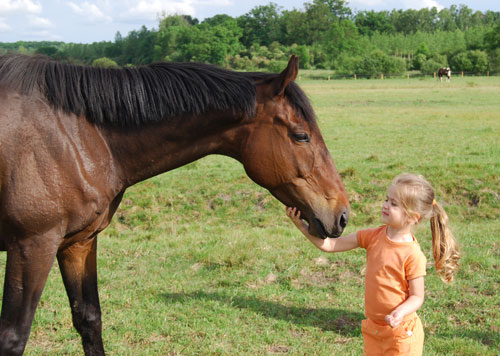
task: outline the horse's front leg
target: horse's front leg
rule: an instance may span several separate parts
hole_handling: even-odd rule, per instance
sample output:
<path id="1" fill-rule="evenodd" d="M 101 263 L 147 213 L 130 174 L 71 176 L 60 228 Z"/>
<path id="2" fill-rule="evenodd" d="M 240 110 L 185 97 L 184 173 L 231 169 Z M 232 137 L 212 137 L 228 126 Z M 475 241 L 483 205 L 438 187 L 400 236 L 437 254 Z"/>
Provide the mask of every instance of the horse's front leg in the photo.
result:
<path id="1" fill-rule="evenodd" d="M 97 284 L 97 234 L 88 239 L 74 244 L 58 252 L 57 256 L 64 283 L 69 299 L 72 312 L 73 322 L 74 326 L 81 336 L 84 350 L 86 356 L 100 356 L 105 354 L 102 339 L 102 330 L 101 315 Z"/>
<path id="2" fill-rule="evenodd" d="M 56 255 L 58 243 L 58 237 L 45 235 L 43 236 L 34 236 L 27 238 L 19 238 L 13 242 L 6 244 L 7 256 L 2 307 L 0 319 L 0 356 L 7 356 L 22 355 L 29 336 L 34 315 L 48 275 Z"/>

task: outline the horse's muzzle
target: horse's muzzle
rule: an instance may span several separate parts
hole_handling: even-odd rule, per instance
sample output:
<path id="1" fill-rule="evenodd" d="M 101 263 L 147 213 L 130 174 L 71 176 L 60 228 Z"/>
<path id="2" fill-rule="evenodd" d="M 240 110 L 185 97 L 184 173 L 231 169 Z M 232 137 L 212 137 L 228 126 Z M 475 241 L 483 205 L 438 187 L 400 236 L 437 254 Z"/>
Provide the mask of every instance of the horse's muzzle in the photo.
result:
<path id="1" fill-rule="evenodd" d="M 347 208 L 344 208 L 341 214 L 336 217 L 336 220 L 333 225 L 331 231 L 328 231 L 324 224 L 319 218 L 315 217 L 312 220 L 312 232 L 319 237 L 323 239 L 328 237 L 333 238 L 337 238 L 341 236 L 344 230 L 347 225 L 349 217 L 349 212 Z"/>

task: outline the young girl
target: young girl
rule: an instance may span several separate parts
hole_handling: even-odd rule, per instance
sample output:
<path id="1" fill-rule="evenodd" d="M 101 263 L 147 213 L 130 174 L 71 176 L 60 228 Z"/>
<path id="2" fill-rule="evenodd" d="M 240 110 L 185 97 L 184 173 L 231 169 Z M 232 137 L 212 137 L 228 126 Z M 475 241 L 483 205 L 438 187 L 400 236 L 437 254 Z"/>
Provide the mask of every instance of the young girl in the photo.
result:
<path id="1" fill-rule="evenodd" d="M 377 228 L 368 229 L 335 239 L 321 239 L 308 234 L 308 225 L 300 219 L 300 212 L 295 208 L 287 208 L 287 214 L 294 223 L 309 240 L 322 251 L 331 252 L 343 252 L 359 247 L 367 249 L 367 261 L 365 281 L 365 313 L 366 319 L 362 321 L 362 331 L 364 343 L 364 355 L 422 355 L 424 336 L 422 324 L 416 312 L 422 305 L 424 298 L 424 277 L 426 273 L 426 259 L 411 231 L 413 226 L 425 219 L 430 219 L 434 257 L 436 269 L 446 283 L 452 281 L 458 266 L 459 254 L 454 237 L 448 227 L 448 219 L 446 213 L 436 201 L 432 187 L 423 176 L 411 174 L 401 174 L 394 179 L 388 190 L 386 199 L 382 205 L 382 221 L 384 225 Z"/>

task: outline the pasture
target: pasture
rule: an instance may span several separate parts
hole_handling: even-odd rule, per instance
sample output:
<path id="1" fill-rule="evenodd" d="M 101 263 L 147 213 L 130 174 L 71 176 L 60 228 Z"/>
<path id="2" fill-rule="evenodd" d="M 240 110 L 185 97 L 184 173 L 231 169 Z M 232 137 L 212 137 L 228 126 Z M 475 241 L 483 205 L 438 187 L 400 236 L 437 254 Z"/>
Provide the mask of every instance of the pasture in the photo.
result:
<path id="1" fill-rule="evenodd" d="M 108 355 L 362 355 L 360 323 L 363 318 L 363 280 L 365 253 L 361 249 L 341 254 L 326 254 L 314 248 L 293 226 L 284 213 L 284 207 L 261 188 L 251 182 L 238 162 L 225 157 L 211 156 L 137 185 L 128 190 L 111 226 L 100 235 L 98 251 L 99 283 L 103 321 L 104 344 Z M 395 175 L 403 171 L 422 173 L 433 184 L 439 201 L 445 207 L 462 251 L 461 269 L 454 284 L 447 285 L 440 281 L 430 263 L 426 280 L 426 300 L 419 313 L 426 332 L 425 355 L 496 355 L 500 353 L 500 164 L 500 77 L 453 78 L 450 83 L 429 79 L 414 79 L 317 81 L 304 79 L 298 82 L 311 99 L 326 143 L 342 176 L 351 201 L 351 217 L 346 233 L 368 226 L 378 226 L 380 207 L 387 186 Z M 54 265 L 37 310 L 25 355 L 79 355 L 83 353 L 79 336 L 72 326 L 70 309 L 58 268 Z M 415 231 L 428 260 L 432 262 L 429 223 L 425 223 Z M 4 271 L 6 255 L 1 253 L 0 266 Z"/>

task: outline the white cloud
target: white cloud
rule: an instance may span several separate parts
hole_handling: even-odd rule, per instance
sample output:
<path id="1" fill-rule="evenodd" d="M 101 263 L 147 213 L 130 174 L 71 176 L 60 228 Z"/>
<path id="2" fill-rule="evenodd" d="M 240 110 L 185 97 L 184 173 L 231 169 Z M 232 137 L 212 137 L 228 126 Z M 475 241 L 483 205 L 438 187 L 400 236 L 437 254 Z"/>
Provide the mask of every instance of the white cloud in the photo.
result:
<path id="1" fill-rule="evenodd" d="M 404 2 L 403 0 L 404 7 L 408 9 L 415 9 L 430 8 L 435 7 L 439 10 L 443 9 L 445 7 L 441 5 L 436 1 L 432 0 L 405 0 Z"/>
<path id="2" fill-rule="evenodd" d="M 122 18 L 130 20 L 132 19 L 137 20 L 143 19 L 152 21 L 157 19 L 160 14 L 164 13 L 168 15 L 177 14 L 196 16 L 196 9 L 199 5 L 206 6 L 217 6 L 224 7 L 233 5 L 234 1 L 230 0 L 179 0 L 175 1 L 169 0 L 146 0 L 132 1 L 124 1 L 125 7 L 129 9 L 121 14 Z"/>
<path id="3" fill-rule="evenodd" d="M 130 7 L 128 11 L 124 12 L 121 16 L 127 19 L 138 19 L 155 20 L 159 14 L 164 12 L 167 14 L 177 14 L 195 15 L 195 10 L 192 4 L 194 1 L 187 0 L 181 1 L 159 0 L 141 0 L 138 2 L 134 2 L 135 6 Z"/>
<path id="4" fill-rule="evenodd" d="M 383 5 L 387 2 L 383 0 L 353 0 L 348 2 L 349 7 L 356 8 L 363 8 L 377 6 Z"/>
<path id="5" fill-rule="evenodd" d="M 433 0 L 405 0 L 401 1 L 391 0 L 353 0 L 348 2 L 348 5 L 352 8 L 356 8 L 360 9 L 367 8 L 373 8 L 389 10 L 396 9 L 416 9 L 429 8 L 436 7 L 439 11 L 445 7 L 442 5 L 438 3 L 440 2 Z"/>
<path id="6" fill-rule="evenodd" d="M 6 14 L 16 12 L 21 12 L 34 14 L 35 13 L 40 13 L 42 10 L 42 5 L 36 1 L 28 0 L 0 0 L 0 14 Z"/>
<path id="7" fill-rule="evenodd" d="M 0 18 L 0 32 L 8 32 L 12 30 L 12 28 L 6 23 L 6 19 L 1 17 Z"/>
<path id="8" fill-rule="evenodd" d="M 49 31 L 45 30 L 36 30 L 38 31 L 26 32 L 26 35 L 30 38 L 34 38 L 38 40 L 60 41 L 61 41 L 62 37 Z"/>
<path id="9" fill-rule="evenodd" d="M 72 9 L 73 13 L 83 17 L 85 22 L 89 22 L 93 23 L 98 22 L 112 22 L 112 18 L 104 13 L 97 5 L 86 1 L 81 4 L 77 4 L 73 2 L 67 2 L 68 6 Z"/>
<path id="10" fill-rule="evenodd" d="M 29 26 L 33 28 L 53 28 L 54 26 L 52 22 L 49 19 L 37 16 L 29 16 L 28 18 L 29 22 Z"/>

